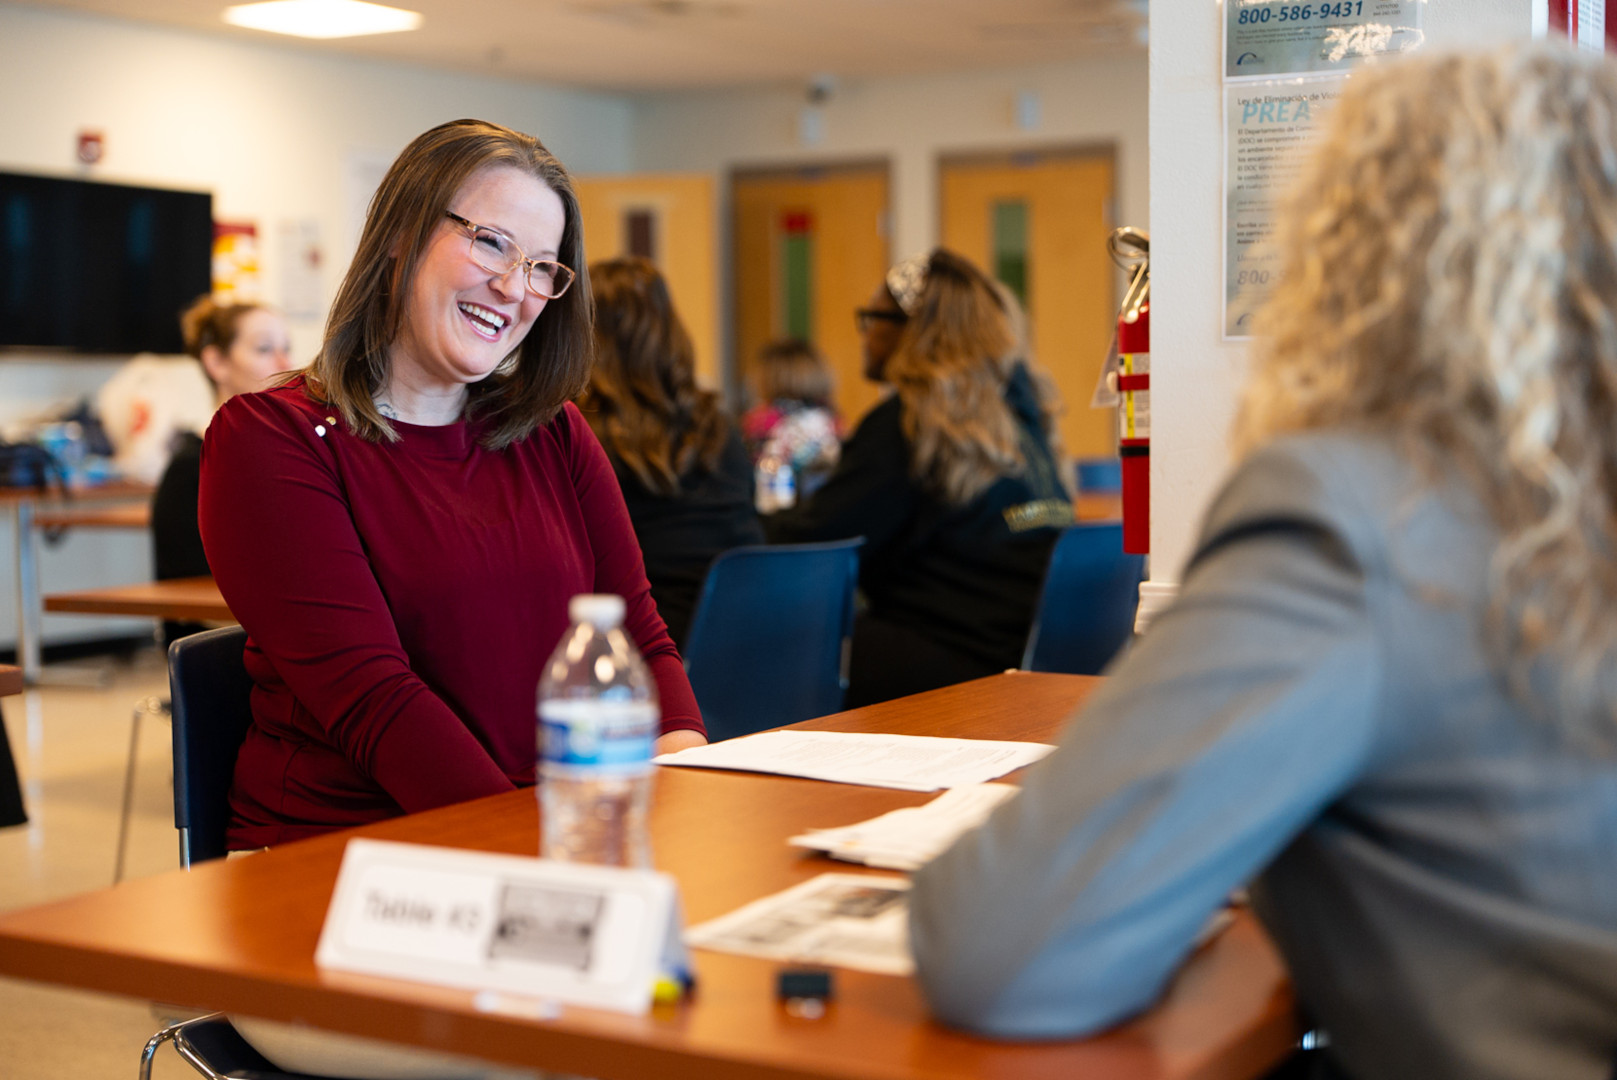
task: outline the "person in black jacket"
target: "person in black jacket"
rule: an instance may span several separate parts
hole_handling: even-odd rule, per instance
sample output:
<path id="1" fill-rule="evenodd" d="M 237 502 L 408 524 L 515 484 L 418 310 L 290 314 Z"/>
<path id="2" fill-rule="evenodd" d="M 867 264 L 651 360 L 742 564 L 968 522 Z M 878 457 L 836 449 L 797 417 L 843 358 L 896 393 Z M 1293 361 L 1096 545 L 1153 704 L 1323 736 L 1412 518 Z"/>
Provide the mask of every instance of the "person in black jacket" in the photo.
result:
<path id="1" fill-rule="evenodd" d="M 713 558 L 732 547 L 764 542 L 754 505 L 752 464 L 738 429 L 722 409 L 717 395 L 696 386 L 692 343 L 673 306 L 665 280 L 648 259 L 631 257 L 598 262 L 589 269 L 595 307 L 596 355 L 589 386 L 578 405 L 613 462 L 642 552 L 652 595 L 674 641 L 682 648 L 699 593 Z"/>
<path id="2" fill-rule="evenodd" d="M 223 304 L 206 295 L 191 305 L 179 318 L 187 353 L 198 360 L 215 391 L 217 405 L 240 393 L 263 389 L 275 375 L 290 368 L 290 343 L 283 318 L 276 310 L 254 303 Z M 154 575 L 157 580 L 210 575 L 198 526 L 198 503 L 202 441 L 199 433 L 183 432 L 176 437 L 172 455 L 161 478 L 152 505 Z M 169 621 L 164 623 L 164 644 L 204 628 L 201 624 Z"/>
<path id="3" fill-rule="evenodd" d="M 797 507 L 771 516 L 765 523 L 772 542 L 802 542 L 864 535 L 860 584 L 869 606 L 856 620 L 847 705 L 864 705 L 1002 671 L 1020 661 L 1049 556 L 1060 529 L 1074 520 L 1051 443 L 1055 391 L 1022 360 L 1005 301 L 990 280 L 969 261 L 942 248 L 893 267 L 859 316 L 867 377 L 892 384 L 894 392 L 866 416 L 844 447 L 839 465 L 822 489 Z"/>

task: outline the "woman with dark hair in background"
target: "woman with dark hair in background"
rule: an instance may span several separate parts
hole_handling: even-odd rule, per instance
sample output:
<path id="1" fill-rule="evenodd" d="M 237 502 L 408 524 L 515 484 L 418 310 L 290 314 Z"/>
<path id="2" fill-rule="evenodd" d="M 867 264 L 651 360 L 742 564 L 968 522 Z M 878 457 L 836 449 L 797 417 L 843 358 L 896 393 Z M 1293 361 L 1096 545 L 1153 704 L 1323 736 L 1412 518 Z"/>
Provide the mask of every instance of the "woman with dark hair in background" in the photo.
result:
<path id="1" fill-rule="evenodd" d="M 656 605 L 674 641 L 682 646 L 699 593 L 713 558 L 729 548 L 764 541 L 754 508 L 751 464 L 736 427 L 723 410 L 717 395 L 697 387 L 693 344 L 672 303 L 666 281 L 648 259 L 633 257 L 597 262 L 590 271 L 595 310 L 595 360 L 588 388 L 578 401 L 588 423 L 605 448 L 622 487 Z"/>
<path id="2" fill-rule="evenodd" d="M 848 705 L 867 704 L 1005 670 L 1020 662 L 1049 555 L 1061 527 L 1072 523 L 1074 513 L 1051 447 L 1054 390 L 1019 357 L 1007 312 L 992 282 L 967 260 L 942 248 L 893 267 L 859 316 L 867 377 L 892 384 L 895 392 L 867 415 L 843 448 L 841 461 L 821 490 L 794 509 L 770 516 L 766 526 L 773 541 L 798 542 L 865 536 L 859 580 L 870 607 L 855 623 Z"/>
<path id="3" fill-rule="evenodd" d="M 276 310 L 257 303 L 221 304 L 210 295 L 199 298 L 179 317 L 186 352 L 197 360 L 215 391 L 216 407 L 238 394 L 264 389 L 275 375 L 290 368 L 290 344 L 284 320 Z M 176 436 L 173 452 L 153 498 L 151 523 L 156 580 L 210 575 L 198 524 L 198 500 L 203 439 L 188 431 Z M 204 628 L 203 624 L 165 621 L 163 631 L 165 643 Z"/>

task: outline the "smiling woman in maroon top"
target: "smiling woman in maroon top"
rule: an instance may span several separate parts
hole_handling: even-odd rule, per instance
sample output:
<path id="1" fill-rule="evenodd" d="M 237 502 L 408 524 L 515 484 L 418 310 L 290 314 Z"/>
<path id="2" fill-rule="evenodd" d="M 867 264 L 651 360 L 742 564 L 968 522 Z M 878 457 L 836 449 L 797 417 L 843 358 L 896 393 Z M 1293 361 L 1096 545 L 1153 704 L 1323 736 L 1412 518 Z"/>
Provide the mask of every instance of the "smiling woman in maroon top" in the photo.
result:
<path id="1" fill-rule="evenodd" d="M 254 720 L 235 769 L 231 846 L 251 848 L 494 793 L 535 781 L 535 688 L 544 661 L 566 627 L 566 601 L 578 592 L 616 592 L 628 601 L 627 625 L 655 674 L 664 714 L 660 751 L 704 741 L 701 720 L 676 652 L 650 596 L 639 550 L 611 465 L 570 400 L 586 383 L 591 348 L 590 297 L 576 198 L 563 166 L 532 137 L 479 121 L 456 121 L 416 138 L 389 170 L 372 203 L 356 256 L 335 300 L 322 351 L 308 370 L 275 390 L 236 397 L 213 420 L 204 446 L 200 514 L 207 555 L 227 602 L 248 632 Z"/>

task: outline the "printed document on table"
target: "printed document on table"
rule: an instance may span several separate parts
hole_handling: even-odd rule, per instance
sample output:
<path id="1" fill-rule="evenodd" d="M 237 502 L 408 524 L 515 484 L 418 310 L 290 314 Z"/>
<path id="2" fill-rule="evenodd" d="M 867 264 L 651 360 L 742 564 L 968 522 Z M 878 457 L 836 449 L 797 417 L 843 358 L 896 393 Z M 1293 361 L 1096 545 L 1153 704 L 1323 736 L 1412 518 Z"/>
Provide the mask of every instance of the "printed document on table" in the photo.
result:
<path id="1" fill-rule="evenodd" d="M 913 871 L 943 852 L 961 834 L 983 822 L 996 807 L 1019 791 L 1014 785 L 989 783 L 953 788 L 922 806 L 898 809 L 860 823 L 842 827 L 819 829 L 788 839 L 789 845 L 820 851 L 835 858 L 884 869 Z"/>
<path id="2" fill-rule="evenodd" d="M 925 792 L 987 782 L 1043 758 L 1055 748 L 1041 743 L 822 731 L 785 730 L 767 732 L 687 749 L 654 758 L 658 764 L 760 772 L 846 783 Z"/>
<path id="3" fill-rule="evenodd" d="M 822 964 L 895 975 L 909 975 L 913 969 L 907 930 L 908 881 L 902 878 L 851 874 L 824 874 L 792 888 L 764 898 L 686 931 L 687 945 L 790 963 Z"/>

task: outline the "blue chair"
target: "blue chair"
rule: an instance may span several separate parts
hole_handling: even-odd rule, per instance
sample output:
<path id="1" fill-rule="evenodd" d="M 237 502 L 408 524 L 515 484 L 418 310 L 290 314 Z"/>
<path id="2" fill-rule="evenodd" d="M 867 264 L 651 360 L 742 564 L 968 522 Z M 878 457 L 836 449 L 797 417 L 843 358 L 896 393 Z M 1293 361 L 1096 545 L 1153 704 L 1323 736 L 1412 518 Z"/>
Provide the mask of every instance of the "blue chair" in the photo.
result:
<path id="1" fill-rule="evenodd" d="M 1103 457 L 1101 458 L 1081 458 L 1076 460 L 1076 474 L 1078 491 L 1085 494 L 1102 493 L 1116 494 L 1122 491 L 1121 459 L 1116 457 Z"/>
<path id="2" fill-rule="evenodd" d="M 1122 526 L 1116 522 L 1072 525 L 1063 531 L 1052 552 L 1036 614 L 1021 666 L 1024 670 L 1098 675 L 1132 634 L 1145 557 L 1125 554 L 1122 549 Z"/>
<path id="3" fill-rule="evenodd" d="M 252 682 L 242 660 L 247 635 L 241 627 L 227 627 L 180 638 L 169 646 L 174 768 L 174 821 L 179 833 L 181 867 L 222 857 L 227 853 L 226 833 L 230 818 L 228 797 L 237 756 L 251 722 L 250 696 Z M 172 1041 L 178 1054 L 207 1080 L 324 1080 L 279 1070 L 243 1039 L 224 1014 L 214 1013 L 167 1026 L 152 1037 L 142 1051 L 139 1080 L 150 1080 L 153 1057 L 163 1043 Z"/>
<path id="4" fill-rule="evenodd" d="M 740 547 L 719 555 L 711 567 L 698 600 L 687 638 L 685 666 L 712 741 L 735 737 L 840 711 L 847 683 L 845 657 L 852 624 L 853 593 L 858 571 L 858 550 L 863 538 L 823 543 Z"/>

